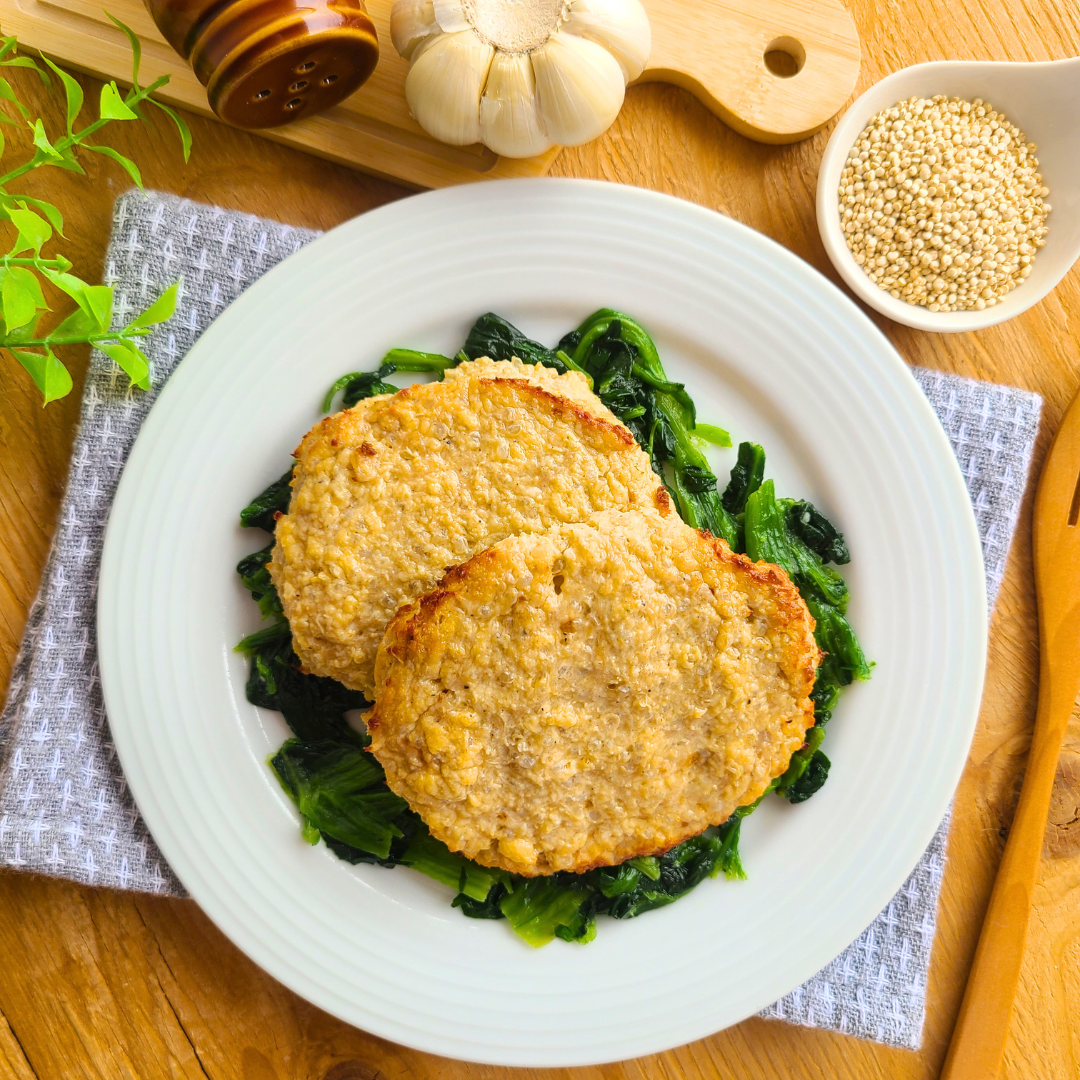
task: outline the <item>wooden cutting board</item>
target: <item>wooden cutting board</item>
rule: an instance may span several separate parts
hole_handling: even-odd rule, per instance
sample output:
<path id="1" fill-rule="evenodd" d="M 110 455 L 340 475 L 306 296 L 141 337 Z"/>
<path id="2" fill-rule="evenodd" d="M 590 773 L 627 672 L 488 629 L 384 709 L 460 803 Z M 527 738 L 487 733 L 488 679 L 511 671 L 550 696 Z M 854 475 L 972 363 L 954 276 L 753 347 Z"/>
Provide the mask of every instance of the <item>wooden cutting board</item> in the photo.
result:
<path id="1" fill-rule="evenodd" d="M 859 71 L 860 47 L 854 23 L 839 0 L 643 0 L 653 29 L 652 58 L 640 81 L 664 81 L 685 87 L 734 128 L 752 139 L 773 143 L 792 142 L 812 134 L 834 116 L 851 94 Z M 345 164 L 421 187 L 440 187 L 472 180 L 541 175 L 547 172 L 560 149 L 524 161 L 502 158 L 482 146 L 450 147 L 429 138 L 409 115 L 403 94 L 407 64 L 395 54 L 388 29 L 392 0 L 368 0 L 369 13 L 377 29 L 382 51 L 375 74 L 355 95 L 323 114 L 259 134 Z M 130 79 L 130 52 L 124 36 L 105 17 L 104 7 L 136 32 L 143 44 L 143 83 L 167 73 L 172 79 L 160 95 L 165 101 L 210 116 L 205 92 L 184 61 L 166 44 L 140 0 L 0 0 L 0 25 L 7 34 L 16 34 L 22 46 L 37 49 L 76 69 L 122 82 Z"/>

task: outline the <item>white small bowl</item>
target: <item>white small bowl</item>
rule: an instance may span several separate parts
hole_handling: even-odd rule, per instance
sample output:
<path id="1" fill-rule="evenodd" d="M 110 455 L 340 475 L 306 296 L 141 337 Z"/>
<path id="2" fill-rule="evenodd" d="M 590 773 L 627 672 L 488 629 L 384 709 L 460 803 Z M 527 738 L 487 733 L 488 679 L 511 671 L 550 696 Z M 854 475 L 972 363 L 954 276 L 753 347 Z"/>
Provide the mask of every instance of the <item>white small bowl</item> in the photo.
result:
<path id="1" fill-rule="evenodd" d="M 1039 301 L 1057 285 L 1080 255 L 1080 58 L 1041 63 L 930 62 L 903 69 L 878 82 L 855 101 L 833 132 L 820 164 L 817 193 L 817 214 L 820 234 L 833 265 L 858 298 L 894 321 L 920 329 L 938 332 L 958 332 L 982 329 L 1014 317 Z M 871 118 L 882 110 L 913 96 L 928 98 L 941 94 L 966 99 L 983 98 L 1038 145 L 1037 154 L 1052 210 L 1048 216 L 1046 245 L 1034 257 L 1030 276 L 995 305 L 980 311 L 937 312 L 897 299 L 872 282 L 853 257 L 841 228 L 838 188 L 846 156 Z"/>

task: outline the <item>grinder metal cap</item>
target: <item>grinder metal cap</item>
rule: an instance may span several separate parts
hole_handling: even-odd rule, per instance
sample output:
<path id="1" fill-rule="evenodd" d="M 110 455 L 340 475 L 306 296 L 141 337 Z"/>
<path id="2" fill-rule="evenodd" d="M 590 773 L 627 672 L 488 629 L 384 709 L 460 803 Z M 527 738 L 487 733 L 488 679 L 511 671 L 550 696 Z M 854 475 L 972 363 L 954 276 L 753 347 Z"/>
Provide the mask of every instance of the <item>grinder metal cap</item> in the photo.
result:
<path id="1" fill-rule="evenodd" d="M 190 64 L 201 83 L 206 86 L 211 109 L 226 122 L 242 128 L 265 128 L 279 126 L 323 111 L 341 101 L 364 83 L 373 71 L 379 56 L 378 36 L 361 0 L 169 0 L 146 0 L 148 9 L 165 38 Z"/>

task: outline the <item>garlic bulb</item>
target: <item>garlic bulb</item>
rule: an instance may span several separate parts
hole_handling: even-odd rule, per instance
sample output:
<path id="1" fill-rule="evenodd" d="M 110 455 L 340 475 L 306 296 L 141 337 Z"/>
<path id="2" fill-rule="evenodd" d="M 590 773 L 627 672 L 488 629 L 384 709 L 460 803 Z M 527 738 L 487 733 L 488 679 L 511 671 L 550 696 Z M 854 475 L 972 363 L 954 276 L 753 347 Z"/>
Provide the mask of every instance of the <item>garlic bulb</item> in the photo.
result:
<path id="1" fill-rule="evenodd" d="M 496 51 L 488 75 L 480 105 L 480 141 L 497 153 L 506 156 L 532 156 L 543 152 L 553 144 L 541 127 L 537 105 L 533 67 L 528 55 Z"/>
<path id="2" fill-rule="evenodd" d="M 410 61 L 405 93 L 410 110 L 423 129 L 441 141 L 460 146 L 479 141 L 502 156 L 531 157 L 557 144 L 578 145 L 599 136 L 614 121 L 622 104 L 626 84 L 640 76 L 649 58 L 651 35 L 648 18 L 639 0 L 394 0 L 391 16 L 391 36 L 398 53 Z"/>
<path id="3" fill-rule="evenodd" d="M 441 141 L 456 145 L 465 145 L 480 141 L 480 124 L 477 103 L 484 86 L 495 50 L 470 29 L 462 32 L 432 36 L 422 42 L 415 51 L 406 85 L 406 99 L 411 112 L 424 129 Z"/>
<path id="4" fill-rule="evenodd" d="M 420 2 L 400 6 L 400 10 L 395 9 L 392 17 L 391 34 L 393 44 L 398 53 L 406 59 L 411 59 L 416 47 L 426 38 L 439 32 L 440 28 L 435 18 L 434 6 L 432 0 L 420 0 Z"/>

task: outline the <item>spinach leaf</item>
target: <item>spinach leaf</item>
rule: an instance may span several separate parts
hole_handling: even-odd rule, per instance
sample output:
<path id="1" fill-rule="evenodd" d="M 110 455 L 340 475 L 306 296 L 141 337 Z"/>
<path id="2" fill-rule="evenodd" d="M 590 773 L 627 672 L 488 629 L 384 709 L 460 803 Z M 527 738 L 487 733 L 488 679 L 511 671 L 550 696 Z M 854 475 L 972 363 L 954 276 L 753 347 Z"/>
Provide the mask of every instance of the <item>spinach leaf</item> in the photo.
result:
<path id="1" fill-rule="evenodd" d="M 573 345 L 572 360 L 593 378 L 594 390 L 604 404 L 630 428 L 638 442 L 649 452 L 654 469 L 666 482 L 686 523 L 724 539 L 733 548 L 739 544 L 738 523 L 724 507 L 717 489 L 717 481 L 695 437 L 696 415 L 694 404 L 683 384 L 668 379 L 654 342 L 642 326 L 630 317 L 612 309 L 602 309 L 583 322 L 574 335 L 564 338 L 561 344 Z"/>
<path id="2" fill-rule="evenodd" d="M 342 408 L 350 408 L 363 399 L 382 394 L 392 394 L 398 392 L 399 386 L 383 381 L 399 368 L 396 364 L 384 361 L 382 365 L 374 372 L 367 373 L 355 372 L 342 376 L 334 382 L 328 391 L 322 405 L 322 412 L 330 412 L 335 398 L 338 392 L 344 390 Z"/>
<path id="3" fill-rule="evenodd" d="M 568 368 L 558 354 L 558 350 L 549 349 L 527 337 L 505 319 L 490 312 L 479 317 L 469 332 L 461 353 L 464 359 L 473 360 L 485 357 L 498 361 L 506 361 L 516 357 L 526 363 L 541 364 L 553 368 L 562 375 Z"/>
<path id="4" fill-rule="evenodd" d="M 825 562 L 831 562 L 841 565 L 850 562 L 850 554 L 843 536 L 835 526 L 812 504 L 806 501 L 799 501 L 791 505 L 788 511 L 788 528 Z"/>
<path id="5" fill-rule="evenodd" d="M 809 798 L 824 785 L 828 777 L 831 764 L 830 760 L 821 750 L 817 750 L 811 758 L 805 770 L 798 780 L 783 794 L 793 804 L 799 803 Z"/>
<path id="6" fill-rule="evenodd" d="M 366 744 L 366 737 L 353 730 L 343 718 L 346 711 L 370 707 L 362 694 L 348 689 L 336 680 L 305 674 L 293 650 L 291 633 L 283 614 L 280 599 L 266 568 L 274 545 L 269 546 L 242 559 L 237 567 L 243 583 L 250 591 L 264 616 L 277 619 L 273 624 L 245 637 L 235 648 L 251 659 L 246 691 L 248 701 L 258 706 L 281 712 L 296 736 L 307 741 L 337 739 L 349 743 Z"/>
<path id="7" fill-rule="evenodd" d="M 501 872 L 487 869 L 457 853 L 451 852 L 445 844 L 432 837 L 426 828 L 421 828 L 401 855 L 399 860 L 402 864 L 410 867 L 453 889 L 475 903 L 483 903 Z"/>
<path id="8" fill-rule="evenodd" d="M 501 882 L 495 884 L 483 901 L 478 901 L 461 892 L 452 900 L 451 906 L 460 909 L 463 915 L 472 918 L 494 920 L 500 920 L 506 918 L 500 905 L 506 894 L 505 886 Z"/>
<path id="9" fill-rule="evenodd" d="M 739 445 L 737 462 L 732 468 L 728 485 L 723 494 L 722 501 L 725 508 L 732 514 L 744 513 L 747 498 L 760 488 L 764 475 L 765 453 L 762 447 L 750 442 L 744 442 Z"/>
<path id="10" fill-rule="evenodd" d="M 243 527 L 251 528 L 256 527 L 272 533 L 276 523 L 276 515 L 287 512 L 291 495 L 291 483 L 293 472 L 291 468 L 270 485 L 240 512 L 240 522 Z"/>
<path id="11" fill-rule="evenodd" d="M 824 653 L 811 696 L 815 706 L 815 726 L 808 732 L 806 745 L 793 755 L 788 769 L 775 786 L 779 794 L 793 802 L 802 802 L 821 788 L 827 778 L 831 762 L 820 749 L 827 723 L 843 688 L 856 680 L 870 679 L 872 669 L 845 615 L 848 598 L 847 586 L 840 574 L 822 562 L 822 552 L 835 561 L 849 558 L 840 532 L 810 504 L 776 499 L 772 480 L 763 482 L 746 500 L 744 523 L 746 552 L 753 558 L 778 563 L 792 577 L 816 622 L 815 639 Z"/>
<path id="12" fill-rule="evenodd" d="M 714 873 L 721 853 L 722 843 L 719 837 L 704 833 L 683 842 L 658 858 L 659 876 L 655 881 L 644 880 L 635 888 L 612 894 L 601 908 L 607 914 L 620 919 L 631 918 L 670 903 L 684 895 Z"/>
<path id="13" fill-rule="evenodd" d="M 267 547 L 244 558 L 237 564 L 237 571 L 245 588 L 247 588 L 256 602 L 264 619 L 273 618 L 284 620 L 282 605 L 267 568 L 272 555 L 273 547 L 272 543 Z"/>
<path id="14" fill-rule="evenodd" d="M 772 790 L 797 803 L 818 791 L 829 773 L 829 760 L 819 748 L 841 689 L 856 678 L 868 678 L 871 670 L 845 617 L 848 590 L 840 574 L 823 564 L 848 562 L 847 546 L 838 530 L 809 503 L 776 498 L 773 481 L 764 481 L 765 453 L 757 444 L 743 443 L 723 496 L 700 448 L 702 440 L 730 446 L 726 431 L 696 423 L 694 404 L 682 385 L 667 378 L 653 340 L 639 324 L 613 309 L 601 309 L 549 350 L 491 312 L 478 319 L 458 356 L 393 349 L 376 372 L 345 375 L 332 388 L 324 407 L 343 389 L 346 408 L 373 394 L 396 392 L 397 387 L 383 381 L 395 370 L 441 372 L 461 361 L 485 356 L 544 364 L 559 372 L 582 370 L 602 400 L 629 427 L 668 486 L 685 521 L 725 539 L 733 549 L 783 565 L 800 588 L 818 624 L 818 642 L 826 653 L 812 694 L 816 722 L 783 776 L 774 780 L 756 802 L 737 809 L 722 825 L 683 842 L 662 855 L 637 858 L 582 874 L 558 873 L 536 880 L 478 866 L 432 837 L 418 815 L 387 788 L 381 766 L 362 750 L 370 740 L 346 724 L 344 713 L 369 703 L 335 681 L 303 673 L 267 566 L 273 545 L 244 558 L 236 569 L 271 625 L 250 635 L 237 647 L 252 658 L 247 693 L 252 703 L 281 711 L 295 734 L 270 762 L 305 817 L 304 835 L 315 844 L 321 838 L 337 856 L 348 862 L 408 866 L 456 890 L 452 904 L 471 918 L 506 919 L 521 938 L 538 947 L 555 937 L 584 943 L 595 937 L 598 914 L 627 919 L 676 901 L 709 876 L 746 877 L 739 854 L 741 823 Z M 243 523 L 273 531 L 276 510 L 288 510 L 291 469 L 244 510 Z"/>
<path id="15" fill-rule="evenodd" d="M 790 530 L 788 522 L 788 502 L 776 499 L 773 481 L 768 479 L 746 501 L 744 525 L 746 552 L 754 561 L 763 560 L 780 565 L 797 585 L 804 598 L 814 596 L 842 612 L 847 608 L 848 587 L 839 573 L 823 564 L 821 558 Z"/>
<path id="16" fill-rule="evenodd" d="M 457 365 L 463 358 L 460 354 L 454 358 L 447 357 L 441 354 L 401 348 L 394 348 L 384 357 L 383 364 L 397 370 L 415 372 L 441 373 L 446 370 Z"/>
<path id="17" fill-rule="evenodd" d="M 804 599 L 817 624 L 816 635 L 818 643 L 826 655 L 819 668 L 818 681 L 827 685 L 845 686 L 856 680 L 866 681 L 871 677 L 872 666 L 868 661 L 849 622 L 840 610 L 812 595 L 805 595 Z"/>
<path id="18" fill-rule="evenodd" d="M 791 795 L 804 776 L 812 760 L 817 753 L 825 734 L 824 726 L 816 724 L 807 733 L 806 741 L 802 747 L 792 755 L 788 768 L 778 780 L 775 789 L 777 793 L 791 801 L 802 801 L 802 799 L 791 800 Z M 809 797 L 809 793 L 803 797 Z"/>
<path id="19" fill-rule="evenodd" d="M 395 817 L 393 823 L 402 835 L 391 840 L 388 857 L 383 858 L 344 843 L 325 833 L 321 834 L 322 840 L 335 856 L 353 865 L 362 864 L 374 864 L 389 870 L 401 864 L 401 857 L 417 834 L 426 829 L 418 815 L 410 810 Z"/>
<path id="20" fill-rule="evenodd" d="M 392 819 L 408 810 L 408 804 L 386 788 L 383 771 L 364 749 L 334 741 L 305 742 L 291 738 L 270 760 L 271 767 L 305 819 L 305 834 L 317 841 L 320 834 L 328 835 L 345 844 L 385 859 L 389 855 L 391 840 L 403 835 Z"/>
<path id="21" fill-rule="evenodd" d="M 531 946 L 539 947 L 559 936 L 565 940 L 590 941 L 595 935 L 595 921 L 582 913 L 582 907 L 590 897 L 586 889 L 567 887 L 557 874 L 549 877 L 527 879 L 518 878 L 504 888 L 508 890 L 499 902 L 500 909 L 516 933 Z"/>
<path id="22" fill-rule="evenodd" d="M 348 689 L 333 679 L 303 674 L 289 640 L 287 654 L 283 648 L 264 660 L 274 681 L 274 693 L 263 696 L 263 700 L 254 700 L 263 692 L 263 687 L 248 685 L 248 698 L 255 704 L 281 712 L 292 730 L 298 737 L 308 740 L 328 739 L 360 746 L 367 745 L 368 737 L 353 729 L 344 718 L 344 712 L 370 707 L 362 694 Z"/>

